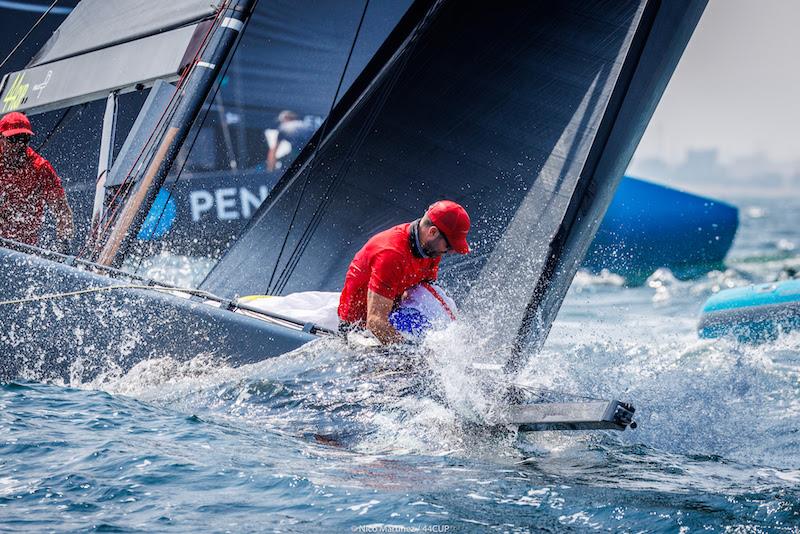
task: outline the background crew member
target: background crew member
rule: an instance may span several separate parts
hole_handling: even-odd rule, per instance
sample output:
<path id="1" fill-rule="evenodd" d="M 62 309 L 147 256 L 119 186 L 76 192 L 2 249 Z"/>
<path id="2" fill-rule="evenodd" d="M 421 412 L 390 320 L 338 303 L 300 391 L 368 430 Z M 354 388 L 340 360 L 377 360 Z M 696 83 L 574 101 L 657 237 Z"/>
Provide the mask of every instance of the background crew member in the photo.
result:
<path id="1" fill-rule="evenodd" d="M 43 222 L 44 206 L 47 205 L 55 219 L 57 236 L 60 251 L 67 253 L 74 230 L 72 213 L 68 205 L 64 189 L 59 178 L 50 163 L 28 146 L 32 135 L 31 123 L 23 113 L 12 112 L 0 119 L 0 236 L 27 244 L 37 245 Z"/>

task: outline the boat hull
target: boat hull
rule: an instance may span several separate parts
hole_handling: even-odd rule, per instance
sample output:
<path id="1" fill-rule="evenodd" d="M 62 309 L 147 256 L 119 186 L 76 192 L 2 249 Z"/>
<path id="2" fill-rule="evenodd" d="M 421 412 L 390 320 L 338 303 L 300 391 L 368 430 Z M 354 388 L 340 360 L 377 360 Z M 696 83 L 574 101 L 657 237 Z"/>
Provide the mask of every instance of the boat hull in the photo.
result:
<path id="1" fill-rule="evenodd" d="M 642 282 L 659 267 L 667 267 L 680 279 L 691 279 L 715 269 L 723 268 L 723 261 L 733 242 L 738 226 L 738 210 L 730 204 L 626 176 L 622 181 L 585 258 L 583 265 L 594 273 L 606 269 L 624 276 L 632 286 Z"/>
<path id="2" fill-rule="evenodd" d="M 800 280 L 790 280 L 785 282 L 763 284 L 722 291 L 708 299 L 703 308 L 698 327 L 698 333 L 701 338 L 716 338 L 726 336 L 734 336 L 738 341 L 756 343 L 775 339 L 780 333 L 800 329 Z"/>
<path id="3" fill-rule="evenodd" d="M 202 354 L 233 366 L 251 363 L 283 354 L 317 338 L 309 333 L 229 311 L 224 307 L 215 307 L 200 299 L 192 299 L 149 289 L 135 289 L 129 286 L 141 286 L 142 282 L 121 280 L 89 272 L 85 269 L 6 248 L 0 248 L 0 274 L 3 280 L 3 303 L 0 307 L 0 382 L 17 379 L 52 380 L 80 383 L 106 372 L 124 372 L 143 360 L 165 357 L 185 361 Z M 64 294 L 85 291 L 92 288 L 98 290 L 69 296 Z M 32 299 L 17 304 L 8 301 Z M 55 294 L 62 295 L 54 298 L 41 297 Z M 112 286 L 128 286 L 106 289 Z"/>

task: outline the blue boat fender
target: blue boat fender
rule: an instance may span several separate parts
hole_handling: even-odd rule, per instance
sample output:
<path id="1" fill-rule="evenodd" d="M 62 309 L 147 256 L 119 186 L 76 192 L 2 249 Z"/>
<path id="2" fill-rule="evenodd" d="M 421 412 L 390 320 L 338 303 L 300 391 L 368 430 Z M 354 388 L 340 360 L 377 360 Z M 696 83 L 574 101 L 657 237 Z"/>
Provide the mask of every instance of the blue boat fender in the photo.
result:
<path id="1" fill-rule="evenodd" d="M 789 280 L 781 282 L 768 283 L 721 291 L 707 300 L 702 309 L 697 334 L 702 338 L 717 338 L 732 334 L 738 341 L 756 343 L 775 339 L 781 333 L 800 329 L 800 280 Z"/>

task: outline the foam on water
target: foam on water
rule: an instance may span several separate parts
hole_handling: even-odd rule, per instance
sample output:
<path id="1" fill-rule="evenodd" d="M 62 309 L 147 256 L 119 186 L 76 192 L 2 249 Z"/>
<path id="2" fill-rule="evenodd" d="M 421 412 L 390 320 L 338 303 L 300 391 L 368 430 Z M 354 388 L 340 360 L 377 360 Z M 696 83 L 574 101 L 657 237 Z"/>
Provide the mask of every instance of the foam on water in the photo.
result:
<path id="1" fill-rule="evenodd" d="M 90 388 L 101 388 L 111 393 L 132 396 L 145 401 L 191 413 L 204 413 L 299 436 L 310 435 L 360 451 L 399 454 L 438 454 L 464 448 L 464 426 L 478 422 L 491 405 L 479 377 L 468 370 L 462 327 L 439 334 L 439 339 L 430 339 L 426 348 L 411 348 L 381 353 L 357 351 L 349 348 L 340 340 L 320 340 L 280 357 L 234 369 L 220 365 L 213 358 L 200 357 L 180 364 L 167 357 L 140 363 L 123 376 L 105 375 L 84 386 Z M 436 345 L 450 349 L 433 352 Z"/>
<path id="2" fill-rule="evenodd" d="M 533 359 L 516 380 L 526 387 L 598 398 L 617 398 L 637 404 L 640 429 L 614 438 L 674 454 L 720 455 L 740 461 L 796 468 L 795 462 L 782 461 L 794 451 L 784 438 L 764 438 L 780 434 L 780 425 L 798 415 L 797 373 L 794 366 L 800 343 L 797 335 L 784 336 L 772 344 L 754 347 L 740 346 L 728 340 L 698 341 L 695 332 L 696 310 L 706 297 L 720 290 L 752 283 L 753 276 L 733 268 L 690 282 L 677 281 L 668 270 L 658 269 L 641 288 L 626 289 L 617 275 L 579 273 L 545 350 Z M 398 454 L 435 454 L 483 449 L 477 444 L 488 435 L 480 429 L 500 401 L 504 376 L 471 368 L 474 362 L 503 361 L 509 347 L 488 346 L 481 325 L 462 322 L 428 336 L 423 347 L 380 354 L 355 352 L 337 340 L 317 342 L 278 358 L 235 369 L 227 368 L 206 354 L 180 365 L 167 357 L 142 363 L 123 376 L 113 370 L 85 385 L 191 413 L 200 411 L 299 436 L 315 435 L 358 451 Z M 493 433 L 489 447 L 500 457 L 520 457 L 514 430 Z M 539 439 L 538 452 L 561 449 L 569 442 L 584 450 L 586 438 L 566 439 L 560 434 Z"/>
<path id="3" fill-rule="evenodd" d="M 483 346 L 479 327 L 459 323 L 428 337 L 423 348 L 381 353 L 357 352 L 337 340 L 318 341 L 281 357 L 234 369 L 222 366 L 210 356 L 179 364 L 168 358 L 140 363 L 122 377 L 106 376 L 86 385 L 184 412 L 328 443 L 367 454 L 448 454 L 466 457 L 492 457 L 496 462 L 521 461 L 529 454 L 539 458 L 583 454 L 599 443 L 644 447 L 665 455 L 711 456 L 748 464 L 769 466 L 781 473 L 797 468 L 798 447 L 785 431 L 785 423 L 800 420 L 800 392 L 797 387 L 800 334 L 790 334 L 763 346 L 741 346 L 730 340 L 697 340 L 690 322 L 686 332 L 656 344 L 648 335 L 637 341 L 634 331 L 598 340 L 596 331 L 556 337 L 515 380 L 530 388 L 596 398 L 617 398 L 635 403 L 640 428 L 623 434 L 545 433 L 527 439 L 528 448 L 519 446 L 514 429 L 488 429 L 482 424 L 499 401 L 498 374 L 472 369 L 472 362 L 484 361 L 493 348 Z M 668 281 L 670 299 L 693 298 L 709 291 L 710 280 L 683 284 L 662 275 L 651 280 Z M 650 284 L 640 295 L 652 303 L 663 285 Z M 654 477 L 654 490 L 662 478 Z"/>
<path id="4" fill-rule="evenodd" d="M 726 340 L 698 341 L 690 332 L 656 344 L 621 335 L 600 340 L 587 333 L 560 345 L 556 338 L 517 378 L 525 385 L 597 397 L 615 397 L 636 402 L 640 426 L 636 431 L 567 434 L 554 432 L 518 436 L 514 429 L 491 429 L 477 423 L 493 402 L 490 376 L 474 372 L 468 364 L 486 354 L 478 329 L 462 324 L 432 336 L 421 351 L 378 353 L 355 352 L 337 340 L 316 342 L 281 357 L 236 369 L 222 366 L 208 355 L 180 364 L 166 357 L 142 363 L 121 377 L 111 374 L 85 385 L 87 398 L 65 390 L 43 394 L 65 397 L 98 413 L 86 424 L 113 437 L 91 430 L 88 451 L 54 475 L 75 477 L 75 471 L 96 473 L 67 486 L 44 474 L 34 475 L 40 464 L 29 459 L 25 476 L 13 471 L 0 488 L 10 497 L 47 487 L 64 495 L 44 502 L 92 502 L 111 519 L 125 510 L 142 525 L 154 525 L 157 517 L 144 513 L 151 491 L 158 495 L 162 517 L 183 518 L 182 525 L 247 525 L 246 515 L 285 513 L 295 522 L 326 516 L 329 532 L 366 524 L 452 524 L 467 528 L 524 530 L 528 527 L 563 529 L 648 527 L 652 529 L 753 524 L 777 526 L 797 513 L 797 496 L 784 490 L 800 478 L 796 440 L 791 431 L 800 419 L 797 382 L 800 337 L 791 334 L 761 347 L 743 347 Z M 143 504 L 101 504 L 104 491 L 137 499 Z M 636 295 L 652 309 L 653 288 L 644 287 Z M 118 484 L 109 477 L 118 464 L 125 476 Z M 195 505 L 186 488 L 202 495 L 206 505 Z M 115 445 L 129 434 L 134 436 L 133 447 Z M 30 402 L 43 403 L 36 392 L 24 391 Z M 102 451 L 110 447 L 122 451 L 112 460 Z M 311 500 L 320 516 L 299 504 Z M 31 506 L 35 517 L 48 509 Z M 772 412 L 766 401 L 781 408 Z M 23 415 L 16 404 L 10 412 Z M 65 446 L 73 440 L 67 431 Z"/>

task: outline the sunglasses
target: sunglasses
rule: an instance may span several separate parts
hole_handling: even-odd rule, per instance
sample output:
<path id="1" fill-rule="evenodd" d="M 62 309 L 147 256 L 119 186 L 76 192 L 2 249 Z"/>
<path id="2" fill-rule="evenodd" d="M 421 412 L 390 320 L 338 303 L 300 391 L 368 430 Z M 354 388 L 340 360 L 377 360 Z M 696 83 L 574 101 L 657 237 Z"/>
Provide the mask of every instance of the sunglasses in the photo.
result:
<path id="1" fill-rule="evenodd" d="M 21 144 L 19 145 L 25 144 L 25 145 L 29 144 L 31 136 L 26 134 L 19 134 L 11 136 L 4 136 L 4 139 L 8 142 L 14 144 Z"/>

